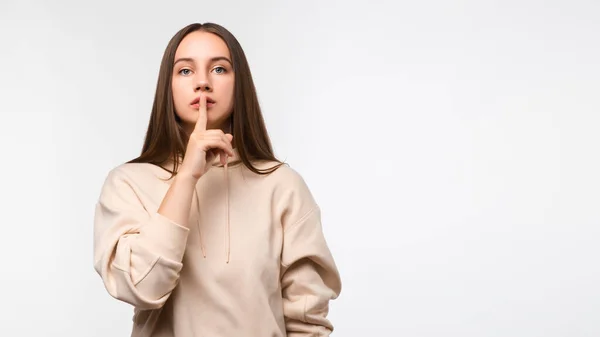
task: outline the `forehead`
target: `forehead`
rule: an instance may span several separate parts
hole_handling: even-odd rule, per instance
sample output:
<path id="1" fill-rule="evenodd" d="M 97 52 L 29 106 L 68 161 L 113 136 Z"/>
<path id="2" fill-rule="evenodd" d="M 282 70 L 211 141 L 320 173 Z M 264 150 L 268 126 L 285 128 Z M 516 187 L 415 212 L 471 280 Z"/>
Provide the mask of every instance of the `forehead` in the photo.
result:
<path id="1" fill-rule="evenodd" d="M 230 59 L 230 54 L 226 44 L 221 38 L 214 34 L 201 31 L 197 31 L 189 34 L 182 40 L 176 51 L 175 56 L 176 59 L 186 57 L 197 59 L 208 59 L 217 56 L 224 56 Z"/>

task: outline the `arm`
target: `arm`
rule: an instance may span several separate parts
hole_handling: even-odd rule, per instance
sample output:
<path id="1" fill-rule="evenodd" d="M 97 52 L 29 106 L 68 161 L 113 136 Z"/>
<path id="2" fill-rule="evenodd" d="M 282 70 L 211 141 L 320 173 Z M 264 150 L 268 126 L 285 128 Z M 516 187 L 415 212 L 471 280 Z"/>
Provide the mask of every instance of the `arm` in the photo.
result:
<path id="1" fill-rule="evenodd" d="M 140 202 L 137 195 L 129 183 L 127 177 L 119 171 L 112 171 L 107 178 L 95 209 L 94 228 L 94 266 L 110 295 L 143 310 L 160 308 L 165 303 L 178 281 L 189 230 L 186 226 L 194 185 L 184 179 L 174 181 L 157 212 L 149 214 Z"/>
<path id="2" fill-rule="evenodd" d="M 303 186 L 297 194 L 296 201 L 290 204 L 297 210 L 291 210 L 287 214 L 296 214 L 295 220 L 284 226 L 282 257 L 282 285 L 283 303 L 286 327 L 288 337 L 329 336 L 333 330 L 333 325 L 327 318 L 330 301 L 337 298 L 341 291 L 341 282 L 339 273 L 322 231 L 320 210 L 314 202 L 307 188 Z"/>

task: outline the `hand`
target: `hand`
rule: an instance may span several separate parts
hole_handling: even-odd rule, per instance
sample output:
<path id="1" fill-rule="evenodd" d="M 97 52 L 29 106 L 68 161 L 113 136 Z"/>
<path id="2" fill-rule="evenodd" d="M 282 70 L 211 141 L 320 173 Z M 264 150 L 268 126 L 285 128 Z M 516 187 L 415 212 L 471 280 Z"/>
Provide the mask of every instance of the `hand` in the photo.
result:
<path id="1" fill-rule="evenodd" d="M 231 134 L 225 134 L 221 129 L 213 129 L 207 130 L 207 109 L 206 96 L 202 93 L 200 98 L 198 118 L 194 129 L 189 138 L 184 159 L 179 173 L 190 174 L 193 178 L 198 179 L 209 170 L 215 157 L 220 155 L 221 164 L 225 164 L 227 160 L 227 155 L 233 156 L 233 149 L 231 144 L 233 137 Z"/>

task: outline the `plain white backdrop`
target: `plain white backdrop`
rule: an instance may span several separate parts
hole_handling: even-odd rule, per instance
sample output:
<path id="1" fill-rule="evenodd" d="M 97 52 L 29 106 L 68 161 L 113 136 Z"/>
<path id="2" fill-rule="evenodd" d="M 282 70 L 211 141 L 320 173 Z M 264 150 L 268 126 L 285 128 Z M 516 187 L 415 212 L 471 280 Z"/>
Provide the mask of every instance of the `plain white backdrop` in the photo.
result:
<path id="1" fill-rule="evenodd" d="M 93 210 L 107 171 L 139 154 L 148 121 L 162 52 L 173 34 L 188 23 L 212 21 L 227 27 L 239 39 L 248 57 L 276 154 L 303 175 L 321 206 L 327 238 L 343 277 L 342 297 L 332 303 L 330 316 L 336 328 L 333 336 L 579 337 L 600 336 L 600 155 L 600 1 L 487 0 L 369 1 L 43 1 L 1 0 L 0 5 L 1 219 L 0 251 L 2 258 L 0 336 L 129 336 L 133 309 L 109 297 L 93 268 L 92 249 Z"/>

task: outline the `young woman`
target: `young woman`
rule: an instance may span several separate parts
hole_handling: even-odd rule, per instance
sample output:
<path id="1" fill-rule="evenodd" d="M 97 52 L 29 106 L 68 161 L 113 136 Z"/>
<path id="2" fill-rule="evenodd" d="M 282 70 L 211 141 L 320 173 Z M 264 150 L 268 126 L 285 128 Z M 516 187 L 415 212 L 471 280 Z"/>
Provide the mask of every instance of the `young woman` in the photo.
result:
<path id="1" fill-rule="evenodd" d="M 322 231 L 319 207 L 301 176 L 275 158 L 262 116 L 248 63 L 236 38 L 224 28 L 215 24 L 191 24 L 178 32 L 170 41 L 163 56 L 146 139 L 140 156 L 111 170 L 108 174 L 97 203 L 94 224 L 94 265 L 110 295 L 135 307 L 132 336 L 222 337 L 329 336 L 334 327 L 328 318 L 329 302 L 339 296 L 341 289 L 340 276 Z"/>

